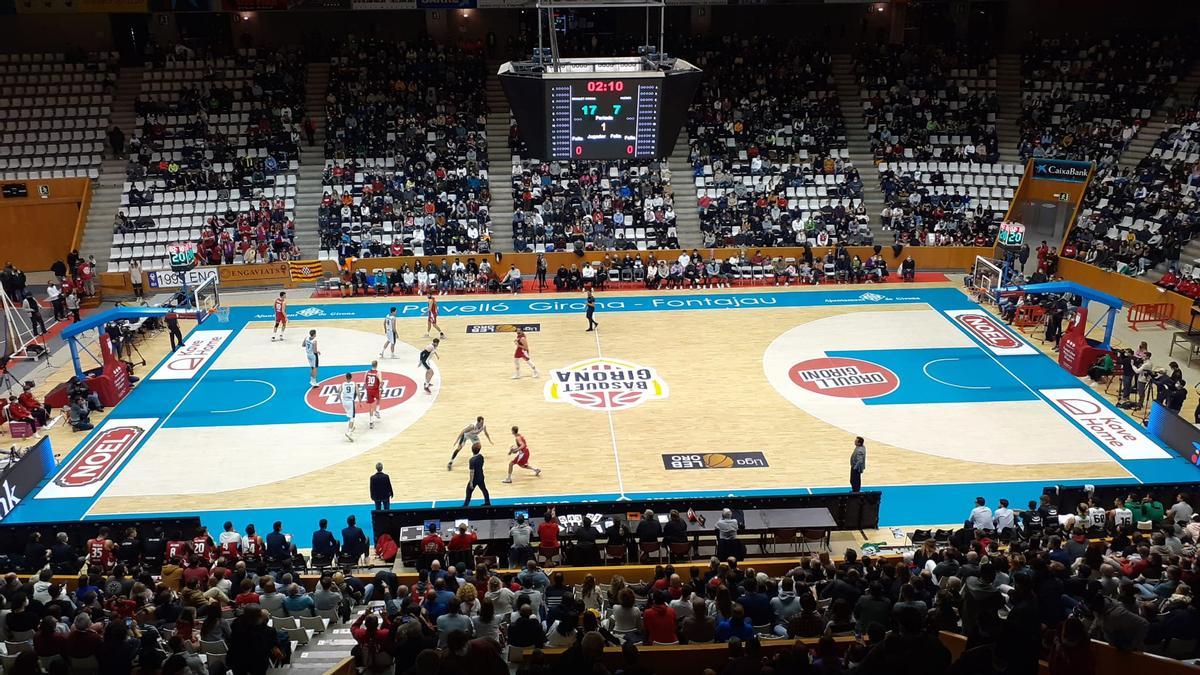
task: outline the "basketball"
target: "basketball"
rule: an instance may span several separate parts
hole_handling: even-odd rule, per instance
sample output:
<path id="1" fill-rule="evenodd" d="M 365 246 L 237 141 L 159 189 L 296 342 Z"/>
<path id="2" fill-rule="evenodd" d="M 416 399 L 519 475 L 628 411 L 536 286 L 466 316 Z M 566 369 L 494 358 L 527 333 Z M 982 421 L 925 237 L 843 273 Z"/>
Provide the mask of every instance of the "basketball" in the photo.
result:
<path id="1" fill-rule="evenodd" d="M 481 449 L 481 443 L 477 441 L 472 444 L 471 449 L 473 451 Z"/>
<path id="2" fill-rule="evenodd" d="M 727 455 L 718 453 L 714 454 L 705 455 L 705 465 L 710 468 L 728 468 L 733 467 L 734 463 L 733 459 Z"/>

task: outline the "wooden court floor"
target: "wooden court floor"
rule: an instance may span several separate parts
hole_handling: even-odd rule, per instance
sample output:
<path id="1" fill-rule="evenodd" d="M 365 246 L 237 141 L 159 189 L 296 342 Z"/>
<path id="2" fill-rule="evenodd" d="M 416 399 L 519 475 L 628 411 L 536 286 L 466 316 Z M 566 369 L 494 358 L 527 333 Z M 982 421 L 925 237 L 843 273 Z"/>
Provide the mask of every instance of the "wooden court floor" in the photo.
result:
<path id="1" fill-rule="evenodd" d="M 187 496 L 177 507 L 196 510 L 349 504 L 367 501 L 367 480 L 376 462 L 383 462 L 396 490 L 395 501 L 461 501 L 467 476 L 463 454 L 452 472 L 445 469 L 451 445 L 461 428 L 483 414 L 495 444 L 483 441 L 491 498 L 539 499 L 570 495 L 835 487 L 848 485 L 848 459 L 854 435 L 805 413 L 774 390 L 763 375 L 763 351 L 780 333 L 809 321 L 860 310 L 856 306 L 742 309 L 734 311 L 599 312 L 600 331 L 588 334 L 582 315 L 547 315 L 441 319 L 449 337 L 440 351 L 441 388 L 430 411 L 400 434 L 388 433 L 386 415 L 382 428 L 365 433 L 380 443 L 352 458 L 287 481 L 272 480 L 270 467 L 255 466 L 262 483 L 254 488 Z M 1068 476 L 1125 477 L 1129 474 L 1115 461 L 1037 465 L 959 461 L 874 442 L 868 484 L 931 484 L 1020 480 L 1051 480 Z M 599 356 L 622 359 L 653 368 L 669 386 L 669 397 L 607 414 L 545 400 L 543 389 L 547 371 Z M 468 322 L 539 323 L 542 331 L 529 334 L 533 358 L 542 371 L 542 379 L 512 379 L 513 334 L 465 334 Z M 664 468 L 663 453 L 763 452 L 769 467 L 674 471 Z M 532 464 L 544 470 L 539 478 L 518 470 L 511 485 L 503 484 L 511 426 L 518 424 L 532 449 Z M 162 511 L 162 496 L 140 497 L 101 497 L 91 515 Z M 401 340 L 419 349 L 426 343 L 424 318 L 398 321 Z M 295 327 L 339 327 L 379 334 L 379 320 L 308 321 Z M 148 354 L 165 352 L 165 336 L 156 336 L 141 348 Z M 914 306 L 890 305 L 872 311 L 904 311 Z M 929 429 L 930 434 L 958 433 L 957 429 Z M 226 304 L 239 304 L 238 297 L 227 295 Z M 269 324 L 251 323 L 246 328 L 270 328 Z M 294 425 L 297 436 L 306 433 L 304 425 Z M 300 331 L 293 327 L 291 339 L 298 343 Z M 364 367 L 376 354 L 364 353 Z M 346 442 L 334 435 L 329 443 Z"/>

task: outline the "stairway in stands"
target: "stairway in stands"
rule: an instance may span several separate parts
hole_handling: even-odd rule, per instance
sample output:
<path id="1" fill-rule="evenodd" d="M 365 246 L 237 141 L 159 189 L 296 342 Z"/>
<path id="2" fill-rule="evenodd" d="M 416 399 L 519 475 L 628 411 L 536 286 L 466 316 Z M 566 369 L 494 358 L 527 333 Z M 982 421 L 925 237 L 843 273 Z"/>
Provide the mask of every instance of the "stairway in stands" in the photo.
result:
<path id="1" fill-rule="evenodd" d="M 1149 154 L 1163 131 L 1173 124 L 1174 110 L 1168 110 L 1163 106 L 1156 110 L 1148 122 L 1131 141 L 1129 147 L 1122 153 L 1119 163 L 1119 167 L 1133 169 Z M 1174 97 L 1174 107 L 1189 107 L 1200 88 L 1200 62 L 1192 66 L 1192 70 L 1178 81 Z"/>
<path id="2" fill-rule="evenodd" d="M 120 206 L 128 161 L 109 157 L 103 160 L 98 179 L 94 182 L 90 206 L 80 247 L 82 256 L 95 255 L 99 270 L 106 271 L 113 240 L 113 223 Z M 139 68 L 122 68 L 113 97 L 110 123 L 118 126 L 125 135 L 127 148 L 136 127 L 135 101 L 140 91 L 143 69 Z"/>
<path id="3" fill-rule="evenodd" d="M 682 249 L 698 248 L 703 244 L 698 208 L 698 199 L 692 167 L 688 159 L 690 143 L 685 124 L 680 131 L 670 156 L 667 161 L 673 194 L 673 207 L 676 213 L 676 234 Z"/>
<path id="4" fill-rule="evenodd" d="M 488 58 L 487 67 L 486 93 L 488 114 L 487 123 L 488 161 L 488 175 L 491 198 L 489 206 L 493 232 L 492 251 L 509 252 L 513 251 L 512 226 L 513 207 L 512 188 L 512 162 L 508 144 L 510 111 L 497 74 L 503 60 Z"/>
<path id="5" fill-rule="evenodd" d="M 845 125 L 850 160 L 859 171 L 863 186 L 863 199 L 871 225 L 872 235 L 879 244 L 881 232 L 880 214 L 885 204 L 882 192 L 879 188 L 878 174 L 871 149 L 863 113 L 863 102 L 860 88 L 853 73 L 853 60 L 849 54 L 833 54 L 832 59 L 832 70 L 837 88 L 838 99 Z"/>
<path id="6" fill-rule="evenodd" d="M 294 648 L 291 663 L 282 667 L 269 670 L 269 675 L 321 675 L 349 656 L 355 642 L 350 631 L 350 623 L 332 623 L 322 632 L 311 636 L 308 643 Z M 366 610 L 366 605 L 359 605 L 353 612 L 354 619 Z"/>
<path id="7" fill-rule="evenodd" d="M 996 124 L 999 147 L 1000 163 L 1019 163 L 1020 128 L 1019 123 L 1021 117 L 1022 103 L 1020 64 L 1020 54 L 999 54 L 997 58 L 997 92 L 999 107 Z"/>
<path id="8" fill-rule="evenodd" d="M 296 194 L 296 243 L 304 259 L 317 259 L 320 246 L 320 238 L 317 214 L 323 193 L 321 179 L 324 166 L 324 147 L 326 127 L 325 100 L 327 94 L 330 68 L 328 61 L 309 63 L 306 78 L 306 100 L 305 111 L 316 128 L 314 145 L 309 146 L 302 133 L 300 156 L 300 166 Z"/>

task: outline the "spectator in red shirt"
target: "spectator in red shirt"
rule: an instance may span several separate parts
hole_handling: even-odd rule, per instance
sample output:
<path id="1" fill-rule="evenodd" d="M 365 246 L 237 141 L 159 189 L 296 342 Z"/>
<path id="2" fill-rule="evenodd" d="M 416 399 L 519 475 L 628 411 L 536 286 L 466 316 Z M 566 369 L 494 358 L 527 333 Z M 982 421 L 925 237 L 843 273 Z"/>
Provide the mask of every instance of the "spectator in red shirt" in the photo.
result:
<path id="1" fill-rule="evenodd" d="M 555 548 L 559 547 L 559 527 L 551 513 L 547 512 L 544 516 L 544 522 L 538 526 L 537 534 L 541 546 L 546 547 Z"/>
<path id="2" fill-rule="evenodd" d="M 30 413 L 37 421 L 39 426 L 45 426 L 49 420 L 49 414 L 42 404 L 35 397 L 32 392 L 34 385 L 32 381 L 26 381 L 23 385 L 23 390 L 18 398 L 18 402 L 27 409 Z"/>
<path id="3" fill-rule="evenodd" d="M 679 641 L 676 631 L 676 613 L 667 605 L 667 595 L 661 591 L 653 593 L 652 603 L 643 613 L 643 627 L 645 631 L 645 644 L 650 645 L 658 643 L 675 643 Z"/>
<path id="4" fill-rule="evenodd" d="M 40 659 L 57 656 L 64 653 L 67 647 L 66 633 L 59 633 L 57 629 L 58 621 L 52 616 L 43 616 L 33 640 L 34 651 Z"/>
<path id="5" fill-rule="evenodd" d="M 32 416 L 29 410 L 19 402 L 16 396 L 10 396 L 8 405 L 5 411 L 9 421 L 28 423 L 31 428 L 35 429 L 39 428 L 37 422 Z"/>
<path id="6" fill-rule="evenodd" d="M 358 617 L 351 627 L 351 634 L 358 643 L 360 661 L 367 663 L 373 663 L 376 655 L 388 652 L 391 646 L 391 624 L 386 613 L 378 614 L 368 611 Z"/>
<path id="7" fill-rule="evenodd" d="M 183 580 L 185 585 L 194 581 L 202 587 L 207 589 L 207 584 L 210 572 L 203 560 L 196 555 L 192 555 L 189 559 L 188 564 L 183 573 Z"/>
<path id="8" fill-rule="evenodd" d="M 1154 285 L 1169 289 L 1172 289 L 1179 283 L 1180 279 L 1174 268 L 1170 268 L 1158 281 L 1156 281 Z"/>
<path id="9" fill-rule="evenodd" d="M 447 547 L 450 557 L 450 561 L 455 564 L 470 562 L 470 553 L 478 538 L 476 533 L 468 529 L 467 523 L 459 523 L 458 530 L 451 538 Z"/>
<path id="10" fill-rule="evenodd" d="M 72 629 L 66 638 L 66 645 L 65 650 L 67 655 L 72 658 L 87 658 L 96 655 L 103 640 L 96 627 L 103 627 L 103 624 L 93 624 L 88 613 L 83 612 L 75 617 Z"/>
<path id="11" fill-rule="evenodd" d="M 428 534 L 421 540 L 420 547 L 420 553 L 423 560 L 423 567 L 427 567 L 432 560 L 442 557 L 446 550 L 446 545 L 438 531 L 438 527 L 436 523 L 430 523 L 428 527 Z"/>
<path id="12" fill-rule="evenodd" d="M 260 595 L 254 592 L 254 581 L 249 578 L 244 578 L 241 583 L 240 587 L 240 591 L 234 600 L 234 605 L 239 606 L 249 604 L 258 604 L 260 599 Z"/>

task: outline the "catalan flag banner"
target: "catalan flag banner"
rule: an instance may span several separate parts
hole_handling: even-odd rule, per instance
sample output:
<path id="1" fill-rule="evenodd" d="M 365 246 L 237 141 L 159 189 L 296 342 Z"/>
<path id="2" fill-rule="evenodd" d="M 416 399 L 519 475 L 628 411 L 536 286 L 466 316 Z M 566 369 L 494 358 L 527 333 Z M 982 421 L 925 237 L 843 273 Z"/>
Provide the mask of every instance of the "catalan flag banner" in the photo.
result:
<path id="1" fill-rule="evenodd" d="M 307 282 L 314 281 L 322 277 L 323 271 L 321 264 L 319 260 L 309 260 L 307 261 L 289 261 L 289 272 L 291 280 L 295 282 Z"/>

